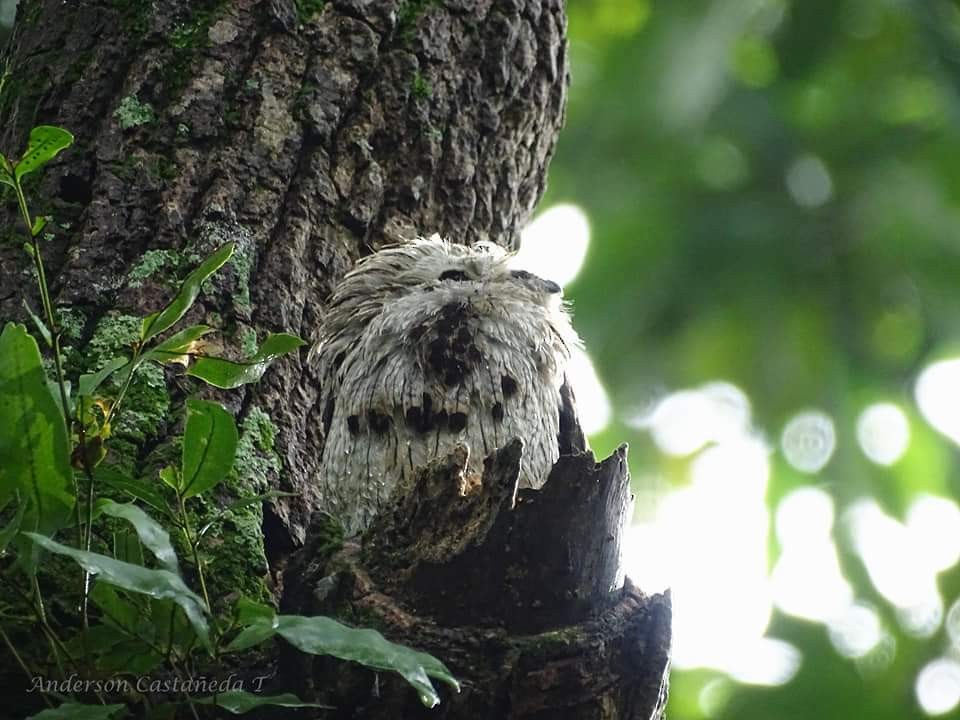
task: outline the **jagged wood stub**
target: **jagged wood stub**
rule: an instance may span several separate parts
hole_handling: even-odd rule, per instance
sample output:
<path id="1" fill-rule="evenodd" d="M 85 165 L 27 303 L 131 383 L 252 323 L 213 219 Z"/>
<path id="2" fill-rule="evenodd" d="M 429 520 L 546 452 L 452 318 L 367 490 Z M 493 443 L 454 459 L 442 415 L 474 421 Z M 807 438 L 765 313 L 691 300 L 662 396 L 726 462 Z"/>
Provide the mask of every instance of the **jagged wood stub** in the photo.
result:
<path id="1" fill-rule="evenodd" d="M 412 693 L 396 678 L 381 676 L 373 699 L 373 678 L 369 672 L 319 659 L 308 661 L 292 650 L 284 654 L 281 674 L 297 683 L 297 690 L 321 701 L 360 710 L 354 717 L 532 718 L 659 720 L 663 716 L 668 678 L 671 616 L 669 595 L 646 596 L 629 581 L 618 584 L 619 539 L 630 494 L 624 447 L 597 466 L 590 452 L 561 457 L 543 490 L 516 491 L 523 443 L 516 439 L 488 457 L 482 479 L 469 476 L 463 447 L 430 464 L 394 496 L 393 513 L 384 513 L 364 535 L 362 548 L 352 542 L 327 561 L 309 541 L 287 572 L 287 611 L 344 614 L 381 627 L 392 640 L 411 644 L 444 659 L 465 688 L 460 695 L 445 692 L 440 708 L 428 712 L 418 707 Z"/>
<path id="2" fill-rule="evenodd" d="M 521 631 L 538 631 L 575 622 L 604 604 L 611 590 L 619 586 L 620 534 L 631 499 L 624 446 L 598 466 L 590 452 L 560 457 L 542 490 L 517 490 L 515 474 L 521 460 L 521 441 L 514 440 L 488 459 L 484 482 L 463 483 L 464 461 L 456 452 L 419 474 L 415 487 L 397 499 L 394 513 L 384 513 L 363 538 L 373 576 L 380 585 L 419 610 L 446 624 L 465 624 L 490 621 Z"/>

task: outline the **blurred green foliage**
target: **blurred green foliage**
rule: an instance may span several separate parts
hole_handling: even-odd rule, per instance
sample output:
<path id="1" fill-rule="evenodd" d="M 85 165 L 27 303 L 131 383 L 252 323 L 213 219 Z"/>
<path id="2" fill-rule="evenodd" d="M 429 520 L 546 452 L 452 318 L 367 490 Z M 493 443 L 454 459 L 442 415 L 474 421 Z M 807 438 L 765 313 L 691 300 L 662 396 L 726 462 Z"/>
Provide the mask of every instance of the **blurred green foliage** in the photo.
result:
<path id="1" fill-rule="evenodd" d="M 956 448 L 921 420 L 911 392 L 922 367 L 960 347 L 960 7 L 945 0 L 725 0 L 655 3 L 649 0 L 569 0 L 572 73 L 567 122 L 551 170 L 548 196 L 542 206 L 571 201 L 586 210 L 593 238 L 583 270 L 566 292 L 574 301 L 576 324 L 612 398 L 614 422 L 592 443 L 602 455 L 629 439 L 634 478 L 665 477 L 676 486 L 686 482 L 685 463 L 661 457 L 647 433 L 625 422 L 665 392 L 720 379 L 734 383 L 750 397 L 754 421 L 775 448 L 784 423 L 795 413 L 812 405 L 831 413 L 837 428 L 837 451 L 820 475 L 802 476 L 774 452 L 767 500 L 771 510 L 788 490 L 810 482 L 831 493 L 840 512 L 855 498 L 872 495 L 890 515 L 902 518 L 906 505 L 921 491 L 957 498 L 960 487 Z M 790 719 L 868 717 L 878 720 L 923 717 L 912 689 L 918 669 L 950 646 L 945 630 L 923 641 L 900 632 L 891 607 L 873 587 L 849 543 L 838 537 L 841 566 L 857 597 L 875 605 L 896 640 L 896 659 L 878 671 L 837 655 L 822 626 L 775 614 L 768 634 L 792 642 L 805 656 L 795 680 L 773 689 L 736 685 L 708 671 L 674 671 L 670 718 L 684 720 L 705 717 Z M 901 404 L 910 419 L 911 442 L 904 458 L 887 469 L 870 463 L 857 446 L 856 418 L 866 405 L 886 399 Z M 946 608 L 960 596 L 960 574 L 955 567 L 938 578 Z M 771 562 L 779 554 L 771 539 Z M 735 585 L 716 592 L 738 593 Z"/>

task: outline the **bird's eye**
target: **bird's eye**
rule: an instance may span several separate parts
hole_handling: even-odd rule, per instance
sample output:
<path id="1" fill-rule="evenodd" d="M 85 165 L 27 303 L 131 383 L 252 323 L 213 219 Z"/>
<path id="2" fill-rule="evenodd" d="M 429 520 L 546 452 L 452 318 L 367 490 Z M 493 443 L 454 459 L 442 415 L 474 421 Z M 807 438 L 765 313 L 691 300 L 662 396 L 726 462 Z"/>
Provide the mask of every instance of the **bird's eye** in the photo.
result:
<path id="1" fill-rule="evenodd" d="M 466 281 L 468 278 L 466 274 L 461 270 L 452 269 L 444 271 L 439 277 L 439 280 L 454 280 L 459 282 Z"/>
<path id="2" fill-rule="evenodd" d="M 530 286 L 547 294 L 554 294 L 562 292 L 562 288 L 555 282 L 543 279 L 525 270 L 513 270 L 511 273 L 512 277 L 525 283 Z"/>

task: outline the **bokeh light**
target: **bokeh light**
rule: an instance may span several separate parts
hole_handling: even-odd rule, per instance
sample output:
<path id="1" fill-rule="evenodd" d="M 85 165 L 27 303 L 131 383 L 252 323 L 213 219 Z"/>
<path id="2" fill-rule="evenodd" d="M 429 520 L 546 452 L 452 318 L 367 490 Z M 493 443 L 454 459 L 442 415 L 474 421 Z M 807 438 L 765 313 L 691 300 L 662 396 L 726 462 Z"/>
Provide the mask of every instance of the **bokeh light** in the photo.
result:
<path id="1" fill-rule="evenodd" d="M 948 635 L 956 651 L 960 651 L 960 599 L 957 599 L 951 606 L 946 616 L 945 625 Z"/>
<path id="2" fill-rule="evenodd" d="M 942 601 L 939 595 L 934 594 L 927 597 L 923 602 L 907 607 L 899 607 L 895 609 L 895 615 L 900 626 L 907 634 L 917 638 L 929 638 L 936 634 L 940 628 L 943 618 L 943 608 Z"/>
<path id="3" fill-rule="evenodd" d="M 817 473 L 828 463 L 835 449 L 836 435 L 832 419 L 824 411 L 810 410 L 795 415 L 786 425 L 781 436 L 781 447 L 788 462 L 798 470 L 808 473 Z"/>
<path id="4" fill-rule="evenodd" d="M 818 540 L 829 539 L 834 524 L 834 506 L 832 498 L 823 489 L 812 487 L 804 487 L 791 492 L 780 501 L 776 515 L 776 529 L 778 538 L 782 546 L 798 545 Z"/>
<path id="5" fill-rule="evenodd" d="M 883 511 L 873 498 L 866 498 L 858 501 L 848 509 L 846 517 L 854 545 L 864 563 L 875 588 L 898 608 L 908 609 L 931 604 L 939 595 L 936 584 L 937 562 L 926 554 L 923 537 L 911 532 L 908 527 Z"/>
<path id="6" fill-rule="evenodd" d="M 695 452 L 710 442 L 718 442 L 726 438 L 737 438 L 743 435 L 748 428 L 750 416 L 750 403 L 744 392 L 733 384 L 719 381 L 705 384 L 699 388 L 683 390 L 671 393 L 655 404 L 651 411 L 634 416 L 629 421 L 634 427 L 648 429 L 659 449 L 670 455 L 685 456 Z"/>
<path id="7" fill-rule="evenodd" d="M 833 618 L 829 625 L 829 636 L 833 645 L 840 654 L 849 658 L 862 658 L 872 651 L 881 641 L 883 634 L 883 629 L 878 615 L 875 609 L 863 604 L 858 603 L 849 605 L 844 611 Z"/>
<path id="8" fill-rule="evenodd" d="M 701 690 L 698 697 L 699 707 L 704 716 L 709 718 L 718 715 L 726 706 L 735 692 L 735 684 L 725 677 L 718 677 L 706 683 Z"/>
<path id="9" fill-rule="evenodd" d="M 900 407 L 892 403 L 879 403 L 868 406 L 857 419 L 857 437 L 861 448 L 866 456 L 875 463 L 886 466 L 894 463 L 901 458 L 909 445 L 910 435 L 909 423 L 906 415 Z"/>
<path id="10" fill-rule="evenodd" d="M 730 190 L 742 184 L 749 175 L 749 168 L 744 154 L 736 145 L 726 138 L 714 137 L 704 141 L 699 150 L 696 163 L 696 167 L 699 177 L 707 186 L 717 190 Z"/>
<path id="11" fill-rule="evenodd" d="M 573 348 L 567 368 L 567 376 L 576 398 L 578 416 L 583 430 L 588 435 L 600 432 L 608 425 L 611 414 L 610 403 L 605 389 L 588 354 L 580 348 Z"/>
<path id="12" fill-rule="evenodd" d="M 760 638 L 748 643 L 739 651 L 727 670 L 731 677 L 742 683 L 771 686 L 782 685 L 790 681 L 800 668 L 802 656 L 795 647 L 783 641 L 769 638 Z"/>
<path id="13" fill-rule="evenodd" d="M 954 500 L 923 493 L 911 503 L 906 516 L 906 525 L 911 536 L 917 542 L 919 550 L 923 555 L 923 562 L 938 572 L 952 568 L 960 559 L 960 509 Z"/>
<path id="14" fill-rule="evenodd" d="M 623 549 L 626 573 L 648 591 L 670 587 L 674 608 L 674 662 L 677 667 L 707 667 L 720 669 L 744 684 L 779 685 L 793 677 L 802 662 L 798 650 L 788 643 L 764 636 L 773 610 L 767 574 L 768 559 L 765 540 L 769 532 L 769 517 L 764 500 L 770 473 L 770 448 L 752 426 L 749 400 L 740 388 L 723 381 L 668 394 L 647 414 L 633 421 L 650 432 L 657 445 L 667 454 L 686 455 L 700 451 L 689 464 L 688 484 L 661 497 L 653 520 L 628 528 Z M 718 588 L 736 588 L 736 592 L 720 592 Z"/>
<path id="15" fill-rule="evenodd" d="M 826 622 L 843 616 L 848 610 L 853 598 L 852 588 L 843 577 L 832 536 L 834 513 L 833 501 L 828 494 L 818 488 L 801 488 L 784 497 L 778 506 L 776 516 L 776 531 L 782 550 L 770 576 L 776 605 L 785 613 L 813 621 Z"/>
<path id="16" fill-rule="evenodd" d="M 799 205 L 806 208 L 816 208 L 829 201 L 833 193 L 833 184 L 829 171 L 821 159 L 812 155 L 805 155 L 796 159 L 789 167 L 786 172 L 786 183 L 788 191 L 795 202 Z"/>
<path id="17" fill-rule="evenodd" d="M 941 715 L 952 712 L 960 703 L 960 663 L 952 659 L 946 658 L 938 658 L 925 665 L 918 675 L 916 681 L 915 690 L 918 702 L 925 713 L 932 716 Z"/>
<path id="18" fill-rule="evenodd" d="M 895 635 L 884 626 L 879 642 L 866 654 L 854 659 L 854 665 L 862 678 L 872 680 L 890 671 L 897 659 L 898 642 Z"/>
<path id="19" fill-rule="evenodd" d="M 937 430 L 955 443 L 960 444 L 960 359 L 950 359 L 936 362 L 928 366 L 920 373 L 915 386 L 915 395 L 918 406 L 925 419 Z"/>
<path id="20" fill-rule="evenodd" d="M 527 270 L 564 287 L 574 280 L 582 267 L 590 242 L 590 228 L 586 213 L 580 207 L 570 204 L 558 204 L 550 207 L 536 216 L 522 231 L 520 248 L 511 261 L 512 266 Z"/>

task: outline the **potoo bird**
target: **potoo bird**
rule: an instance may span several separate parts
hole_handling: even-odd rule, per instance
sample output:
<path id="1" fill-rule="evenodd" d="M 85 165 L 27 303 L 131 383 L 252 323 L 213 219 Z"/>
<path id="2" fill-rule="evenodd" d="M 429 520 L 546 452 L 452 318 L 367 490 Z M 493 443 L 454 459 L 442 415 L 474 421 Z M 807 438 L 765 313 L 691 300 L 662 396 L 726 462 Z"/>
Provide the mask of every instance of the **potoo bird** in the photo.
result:
<path id="1" fill-rule="evenodd" d="M 334 290 L 315 345 L 322 395 L 324 441 L 319 482 L 321 496 L 329 509 L 340 516 L 350 534 L 365 529 L 396 486 L 435 456 L 444 455 L 461 443 L 470 448 L 470 471 L 482 472 L 483 458 L 515 436 L 525 439 L 519 487 L 540 488 L 559 455 L 561 388 L 570 351 L 579 341 L 562 302 L 560 285 L 527 272 L 508 267 L 509 255 L 495 244 L 479 243 L 470 247 L 452 244 L 435 236 L 385 248 L 359 261 Z"/>

